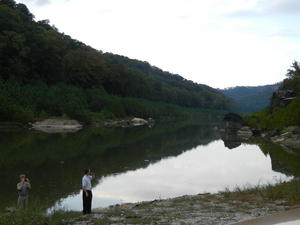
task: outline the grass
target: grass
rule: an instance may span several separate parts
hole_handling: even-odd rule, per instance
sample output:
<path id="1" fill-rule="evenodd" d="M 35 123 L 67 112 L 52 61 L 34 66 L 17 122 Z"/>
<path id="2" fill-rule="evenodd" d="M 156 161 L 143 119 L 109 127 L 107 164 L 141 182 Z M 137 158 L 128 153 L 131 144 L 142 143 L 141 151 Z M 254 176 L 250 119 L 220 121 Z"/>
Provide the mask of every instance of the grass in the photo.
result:
<path id="1" fill-rule="evenodd" d="M 78 212 L 68 211 L 54 211 L 52 214 L 48 215 L 45 212 L 45 208 L 40 205 L 41 204 L 32 203 L 28 208 L 20 210 L 12 210 L 8 212 L 4 212 L 0 213 L 0 225 L 65 225 L 70 224 L 69 222 L 71 219 L 79 217 L 82 214 Z"/>
<path id="2" fill-rule="evenodd" d="M 231 191 L 228 189 L 219 193 L 227 200 L 238 200 L 250 202 L 252 201 L 256 201 L 259 199 L 266 201 L 275 201 L 280 200 L 285 201 L 289 205 L 295 205 L 300 204 L 300 180 L 293 180 L 289 182 L 281 182 L 275 185 L 271 184 L 263 185 L 252 186 L 238 187 L 235 190 Z"/>

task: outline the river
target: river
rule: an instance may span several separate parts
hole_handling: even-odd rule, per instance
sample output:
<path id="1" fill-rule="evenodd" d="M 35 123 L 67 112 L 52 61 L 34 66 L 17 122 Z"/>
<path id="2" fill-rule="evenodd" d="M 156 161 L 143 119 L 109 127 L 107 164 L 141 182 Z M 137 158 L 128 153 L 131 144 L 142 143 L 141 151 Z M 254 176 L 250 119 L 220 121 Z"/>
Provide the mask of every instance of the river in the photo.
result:
<path id="1" fill-rule="evenodd" d="M 145 127 L 123 128 L 88 128 L 75 133 L 51 134 L 26 130 L 0 131 L 0 174 L 1 178 L 0 195 L 0 209 L 15 206 L 17 197 L 16 186 L 19 174 L 25 173 L 30 179 L 33 187 L 29 197 L 31 202 L 38 201 L 48 208 L 61 208 L 73 210 L 81 210 L 81 178 L 86 167 L 95 171 L 96 177 L 93 182 L 93 207 L 104 207 L 114 204 L 168 198 L 189 194 L 208 193 L 214 193 L 227 189 L 231 190 L 237 187 L 247 187 L 253 185 L 272 183 L 288 180 L 300 175 L 299 156 L 288 153 L 280 147 L 261 140 L 247 143 L 235 143 L 234 148 L 228 149 L 225 145 L 214 123 L 199 121 L 191 121 L 178 123 L 159 124 L 152 128 Z"/>

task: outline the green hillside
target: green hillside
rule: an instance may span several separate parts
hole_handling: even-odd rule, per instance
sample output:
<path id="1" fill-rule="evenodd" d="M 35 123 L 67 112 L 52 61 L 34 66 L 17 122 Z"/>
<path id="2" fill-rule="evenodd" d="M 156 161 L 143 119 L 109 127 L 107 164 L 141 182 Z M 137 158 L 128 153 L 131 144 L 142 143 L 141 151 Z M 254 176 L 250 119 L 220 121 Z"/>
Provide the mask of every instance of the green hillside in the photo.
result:
<path id="1" fill-rule="evenodd" d="M 265 108 L 269 105 L 271 100 L 272 94 L 279 86 L 279 84 L 272 84 L 274 85 L 254 86 L 238 86 L 220 90 L 222 94 L 234 100 L 237 104 L 238 109 L 242 112 L 247 114 L 259 111 Z"/>
<path id="2" fill-rule="evenodd" d="M 48 20 L 35 21 L 33 16 L 24 4 L 18 4 L 12 0 L 0 0 L 0 121 L 17 121 L 26 122 L 51 116 L 61 116 L 75 118 L 86 121 L 108 118 L 133 116 L 150 117 L 189 117 L 204 109 L 219 110 L 227 110 L 230 106 L 230 100 L 214 89 L 185 79 L 178 75 L 166 72 L 145 62 L 134 60 L 121 56 L 102 52 L 93 48 L 58 31 L 56 27 L 50 25 Z"/>

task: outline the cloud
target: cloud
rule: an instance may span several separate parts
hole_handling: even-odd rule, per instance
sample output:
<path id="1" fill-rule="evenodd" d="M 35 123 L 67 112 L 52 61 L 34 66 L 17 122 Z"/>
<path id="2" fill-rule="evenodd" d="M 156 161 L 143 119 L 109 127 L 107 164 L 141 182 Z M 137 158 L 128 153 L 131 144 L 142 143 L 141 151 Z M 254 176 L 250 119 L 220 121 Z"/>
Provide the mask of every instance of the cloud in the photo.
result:
<path id="1" fill-rule="evenodd" d="M 247 9 L 236 10 L 229 13 L 228 15 L 233 17 L 237 17 L 241 18 L 245 17 L 252 17 L 271 16 L 288 15 L 292 16 L 299 15 L 300 11 L 300 1 L 298 0 L 271 0 L 273 1 L 267 0 L 258 0 L 255 5 Z"/>
<path id="2" fill-rule="evenodd" d="M 40 7 L 50 4 L 58 2 L 66 2 L 71 0 L 23 0 L 22 2 L 26 4 L 32 4 L 37 6 Z"/>

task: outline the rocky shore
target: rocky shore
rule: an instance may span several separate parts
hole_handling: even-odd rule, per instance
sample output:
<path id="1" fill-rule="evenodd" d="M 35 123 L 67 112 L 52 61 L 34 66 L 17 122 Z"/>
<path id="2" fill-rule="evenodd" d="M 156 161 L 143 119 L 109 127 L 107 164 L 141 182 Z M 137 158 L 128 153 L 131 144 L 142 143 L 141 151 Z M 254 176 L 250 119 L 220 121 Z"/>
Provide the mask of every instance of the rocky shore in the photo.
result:
<path id="1" fill-rule="evenodd" d="M 300 127 L 296 126 L 290 126 L 282 130 L 269 130 L 271 131 L 261 130 L 257 129 L 246 126 L 244 124 L 243 118 L 238 115 L 233 113 L 230 113 L 225 116 L 222 124 L 220 128 L 221 136 L 224 141 L 225 145 L 227 144 L 229 148 L 237 147 L 239 145 L 244 141 L 245 141 L 252 137 L 260 137 L 274 143 L 293 150 L 300 150 Z"/>
<path id="2" fill-rule="evenodd" d="M 80 217 L 73 220 L 71 224 L 78 225 L 90 225 L 94 224 L 117 225 L 142 224 L 155 225 L 226 225 L 248 220 L 256 217 L 269 215 L 278 212 L 286 210 L 291 207 L 284 201 L 269 201 L 257 196 L 244 196 L 245 199 L 239 198 L 233 198 L 226 196 L 226 193 L 222 193 L 218 194 L 201 194 L 193 196 L 184 196 L 171 199 L 159 200 L 148 202 L 125 204 L 112 206 L 107 208 L 97 209 L 94 210 L 93 214 Z"/>
<path id="3" fill-rule="evenodd" d="M 42 121 L 38 121 L 34 123 L 30 123 L 29 126 L 32 129 L 48 133 L 69 133 L 76 132 L 82 129 L 83 125 L 82 124 L 75 120 L 52 119 L 51 119 L 47 119 Z M 151 118 L 150 118 L 146 120 L 141 118 L 132 118 L 134 119 L 120 120 L 109 120 L 96 123 L 92 124 L 93 126 L 116 127 L 127 127 L 144 126 L 146 125 L 150 127 L 154 126 L 155 122 L 155 120 Z M 1 129 L 1 124 L 0 127 Z"/>

